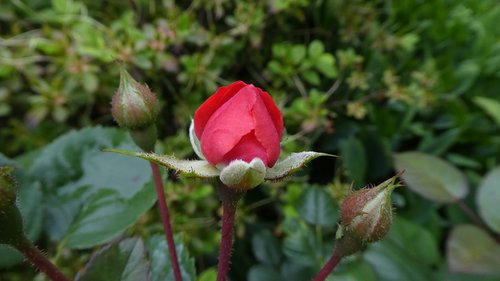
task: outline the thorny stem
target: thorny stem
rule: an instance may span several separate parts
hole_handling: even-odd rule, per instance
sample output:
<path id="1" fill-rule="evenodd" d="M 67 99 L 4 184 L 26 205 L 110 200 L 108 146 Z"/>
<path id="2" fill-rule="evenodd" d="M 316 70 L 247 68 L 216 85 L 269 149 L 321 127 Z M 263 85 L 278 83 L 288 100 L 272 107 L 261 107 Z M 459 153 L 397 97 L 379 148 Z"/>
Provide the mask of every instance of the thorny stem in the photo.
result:
<path id="1" fill-rule="evenodd" d="M 342 258 L 342 257 L 334 253 L 331 257 L 323 267 L 313 279 L 312 281 L 324 281 L 333 270 L 338 264 Z"/>
<path id="2" fill-rule="evenodd" d="M 238 201 L 242 196 L 245 192 L 239 192 L 225 186 L 220 186 L 218 191 L 222 204 L 223 211 L 221 233 L 221 240 L 219 254 L 217 276 L 217 281 L 226 281 L 229 270 L 232 251 L 233 241 L 233 233 L 236 209 Z"/>
<path id="3" fill-rule="evenodd" d="M 182 277 L 178 261 L 175 245 L 173 237 L 172 230 L 170 223 L 169 213 L 165 197 L 163 184 L 159 168 L 157 164 L 150 162 L 150 164 L 155 182 L 159 205 L 162 222 L 167 243 L 169 251 L 170 260 L 173 268 L 174 276 L 176 281 L 182 281 Z"/>
<path id="4" fill-rule="evenodd" d="M 42 252 L 34 245 L 28 239 L 26 241 L 15 246 L 16 249 L 21 252 L 28 261 L 39 270 L 48 276 L 51 280 L 56 281 L 69 281 L 69 279 L 61 272 L 59 270 L 46 256 L 43 252 Z"/>

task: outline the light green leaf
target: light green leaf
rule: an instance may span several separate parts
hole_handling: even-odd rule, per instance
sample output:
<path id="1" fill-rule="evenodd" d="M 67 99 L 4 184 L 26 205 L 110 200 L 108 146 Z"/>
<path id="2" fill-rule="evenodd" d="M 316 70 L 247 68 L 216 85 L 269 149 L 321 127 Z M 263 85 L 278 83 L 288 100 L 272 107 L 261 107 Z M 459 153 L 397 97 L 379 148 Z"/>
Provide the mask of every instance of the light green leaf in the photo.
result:
<path id="1" fill-rule="evenodd" d="M 398 171 L 404 171 L 402 177 L 406 184 L 415 192 L 430 200 L 446 203 L 450 203 L 465 197 L 468 192 L 468 187 L 465 176 L 456 168 L 452 165 L 445 161 L 432 155 L 419 152 L 406 152 L 394 155 L 395 166 Z"/>
<path id="2" fill-rule="evenodd" d="M 206 178 L 216 177 L 219 176 L 220 172 L 219 170 L 206 161 L 202 160 L 184 160 L 178 159 L 172 156 L 163 155 L 163 156 L 153 153 L 135 152 L 123 150 L 115 149 L 105 149 L 102 151 L 108 152 L 112 152 L 124 155 L 138 157 L 158 164 L 181 173 L 187 176 Z"/>
<path id="3" fill-rule="evenodd" d="M 173 270 L 170 261 L 168 247 L 164 235 L 155 235 L 145 241 L 148 250 L 151 266 L 151 281 L 175 281 Z M 196 280 L 196 272 L 194 264 L 194 259 L 190 257 L 187 249 L 183 243 L 181 237 L 176 235 L 174 238 L 175 246 L 183 281 L 192 281 Z"/>
<path id="4" fill-rule="evenodd" d="M 486 112 L 496 123 L 496 124 L 500 126 L 500 102 L 496 100 L 490 98 L 484 97 L 474 97 L 474 102 Z"/>
<path id="5" fill-rule="evenodd" d="M 297 171 L 301 168 L 306 164 L 314 159 L 322 156 L 326 156 L 335 157 L 334 155 L 323 153 L 309 151 L 307 152 L 293 153 L 286 158 L 276 163 L 273 167 L 268 169 L 265 178 L 267 180 L 274 181 L 278 181 L 283 179 L 289 176 Z"/>
<path id="6" fill-rule="evenodd" d="M 500 245 L 497 244 L 493 238 L 488 235 L 485 231 L 475 226 L 469 225 L 459 225 L 453 229 L 448 239 L 446 248 L 448 265 L 450 270 L 457 272 L 476 274 L 500 274 Z"/>
<path id="7" fill-rule="evenodd" d="M 145 256 L 145 250 L 143 240 L 136 238 L 130 238 L 109 246 L 94 256 L 83 270 L 80 271 L 74 281 L 135 281 L 140 280 L 149 281 L 148 262 Z"/>
<path id="8" fill-rule="evenodd" d="M 500 167 L 497 167 L 488 173 L 483 180 L 478 190 L 477 197 L 477 205 L 481 216 L 488 225 L 490 227 L 495 231 L 500 233 L 500 213 L 498 207 L 499 202 L 500 204 Z"/>
<path id="9" fill-rule="evenodd" d="M 34 161 L 29 171 L 30 177 L 39 179 L 44 196 L 44 200 L 40 203 L 46 217 L 46 230 L 50 240 L 61 241 L 69 248 L 84 248 L 107 242 L 119 235 L 132 224 L 153 205 L 156 200 L 156 195 L 152 184 L 150 167 L 143 161 L 136 159 L 130 159 L 126 161 L 119 155 L 103 153 L 99 150 L 105 147 L 118 147 L 124 149 L 138 149 L 125 131 L 95 127 L 71 132 L 59 138 L 44 148 Z"/>

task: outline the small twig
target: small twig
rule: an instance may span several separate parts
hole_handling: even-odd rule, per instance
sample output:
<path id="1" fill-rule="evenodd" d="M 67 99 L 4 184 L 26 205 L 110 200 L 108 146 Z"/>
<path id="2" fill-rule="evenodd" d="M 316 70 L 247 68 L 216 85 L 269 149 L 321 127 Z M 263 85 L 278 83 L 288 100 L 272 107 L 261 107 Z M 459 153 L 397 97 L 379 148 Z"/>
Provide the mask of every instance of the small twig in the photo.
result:
<path id="1" fill-rule="evenodd" d="M 167 207 L 166 202 L 163 184 L 159 168 L 157 164 L 150 162 L 150 164 L 155 182 L 159 205 L 162 221 L 166 239 L 168 245 L 170 260 L 173 268 L 174 276 L 176 281 L 182 281 L 182 277 L 179 265 L 176 251 L 175 244 L 170 223 L 169 212 Z"/>

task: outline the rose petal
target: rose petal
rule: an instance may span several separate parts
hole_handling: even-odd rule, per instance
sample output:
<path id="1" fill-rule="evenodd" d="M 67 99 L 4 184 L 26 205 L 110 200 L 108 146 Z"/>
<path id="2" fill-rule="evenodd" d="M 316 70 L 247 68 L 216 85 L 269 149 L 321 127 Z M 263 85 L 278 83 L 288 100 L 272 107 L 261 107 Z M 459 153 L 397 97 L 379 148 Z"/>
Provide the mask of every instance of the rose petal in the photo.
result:
<path id="1" fill-rule="evenodd" d="M 281 140 L 282 132 L 283 134 L 284 124 L 282 114 L 281 112 L 271 97 L 267 92 L 263 91 L 259 88 L 257 88 L 257 89 L 262 92 L 261 97 L 269 113 L 274 124 L 279 137 Z"/>
<path id="2" fill-rule="evenodd" d="M 195 133 L 200 140 L 206 125 L 213 113 L 217 110 L 225 103 L 235 95 L 237 94 L 239 90 L 246 86 L 247 84 L 241 81 L 237 81 L 229 85 L 221 87 L 201 105 L 195 113 L 194 117 L 195 125 Z"/>
<path id="3" fill-rule="evenodd" d="M 200 140 L 203 154 L 210 163 L 215 165 L 222 161 L 224 155 L 233 149 L 243 136 L 254 130 L 254 119 L 252 115 L 252 109 L 257 99 L 257 93 L 241 90 L 227 101 L 214 112 L 204 127 Z M 197 126 L 196 119 L 195 121 L 195 127 Z"/>
<path id="4" fill-rule="evenodd" d="M 268 160 L 266 149 L 262 145 L 257 139 L 253 131 L 248 134 L 244 136 L 232 150 L 225 154 L 223 158 L 223 162 L 228 163 L 232 161 L 237 159 L 242 160 L 248 163 L 252 161 L 255 158 L 259 158 L 263 161 L 266 166 L 268 166 Z"/>
<path id="5" fill-rule="evenodd" d="M 277 132 L 270 114 L 267 109 L 260 95 L 258 95 L 255 103 L 252 109 L 253 116 L 255 124 L 255 136 L 256 138 L 266 150 L 266 166 L 271 167 L 275 164 L 279 156 L 280 152 L 280 136 L 278 132 Z M 243 91 L 250 87 L 250 85 L 242 90 Z"/>

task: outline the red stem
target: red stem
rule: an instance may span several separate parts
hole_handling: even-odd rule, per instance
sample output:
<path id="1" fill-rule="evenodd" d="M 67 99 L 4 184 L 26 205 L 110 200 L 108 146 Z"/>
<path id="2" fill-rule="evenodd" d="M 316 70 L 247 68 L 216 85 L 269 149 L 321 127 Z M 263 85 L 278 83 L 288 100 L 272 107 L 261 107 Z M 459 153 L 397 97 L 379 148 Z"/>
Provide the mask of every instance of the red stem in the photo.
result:
<path id="1" fill-rule="evenodd" d="M 48 276 L 51 280 L 56 281 L 69 281 L 69 279 L 64 275 L 59 270 L 40 250 L 29 241 L 16 246 L 16 249 L 20 251 L 29 262 L 39 270 Z"/>
<path id="2" fill-rule="evenodd" d="M 334 253 L 328 261 L 314 278 L 313 281 L 324 281 L 333 270 L 338 264 L 340 261 L 342 257 L 335 254 Z"/>
<path id="3" fill-rule="evenodd" d="M 219 255 L 219 259 L 217 275 L 217 281 L 226 281 L 229 270 L 230 259 L 232 254 L 233 234 L 234 223 L 235 219 L 236 205 L 230 202 L 226 203 L 222 202 L 223 209 L 222 224 L 221 235 L 221 239 Z"/>
<path id="4" fill-rule="evenodd" d="M 171 227 L 168 209 L 165 197 L 163 184 L 159 168 L 157 164 L 150 162 L 150 164 L 155 182 L 161 216 L 166 239 L 168 247 L 171 264 L 173 268 L 174 276 L 176 281 L 182 281 L 182 277 L 178 261 L 176 250 Z"/>

